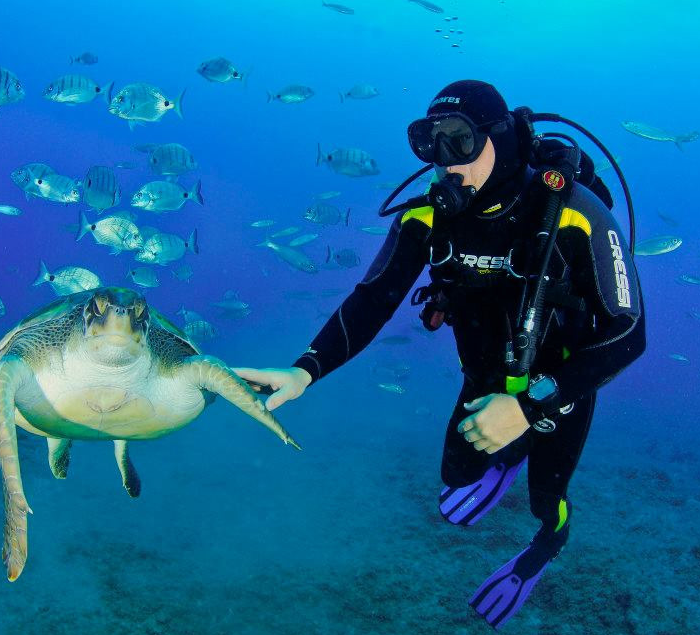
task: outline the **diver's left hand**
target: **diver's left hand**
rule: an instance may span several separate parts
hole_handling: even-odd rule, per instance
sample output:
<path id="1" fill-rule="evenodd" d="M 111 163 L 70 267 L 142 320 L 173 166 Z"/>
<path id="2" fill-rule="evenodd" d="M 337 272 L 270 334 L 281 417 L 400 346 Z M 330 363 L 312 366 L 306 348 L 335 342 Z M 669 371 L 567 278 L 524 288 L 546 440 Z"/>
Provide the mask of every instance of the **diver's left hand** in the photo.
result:
<path id="1" fill-rule="evenodd" d="M 465 409 L 474 412 L 459 424 L 458 431 L 464 434 L 466 440 L 472 443 L 477 450 L 484 450 L 489 454 L 495 453 L 522 435 L 530 427 L 516 398 L 511 395 L 493 393 L 464 404 Z"/>

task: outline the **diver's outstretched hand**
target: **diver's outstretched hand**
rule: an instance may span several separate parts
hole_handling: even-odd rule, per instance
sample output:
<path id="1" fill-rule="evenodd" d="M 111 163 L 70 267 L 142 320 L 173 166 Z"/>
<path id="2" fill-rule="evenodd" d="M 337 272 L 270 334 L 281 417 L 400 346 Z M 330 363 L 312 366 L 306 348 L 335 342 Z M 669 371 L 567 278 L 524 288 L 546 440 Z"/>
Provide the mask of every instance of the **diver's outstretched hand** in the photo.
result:
<path id="1" fill-rule="evenodd" d="M 312 381 L 311 375 L 305 370 L 297 367 L 292 367 L 285 369 L 267 368 L 263 369 L 243 368 L 230 368 L 233 372 L 249 383 L 254 390 L 269 394 L 265 387 L 269 386 L 272 392 L 264 404 L 269 411 L 273 410 L 289 400 L 297 398 L 303 394 L 306 388 Z"/>

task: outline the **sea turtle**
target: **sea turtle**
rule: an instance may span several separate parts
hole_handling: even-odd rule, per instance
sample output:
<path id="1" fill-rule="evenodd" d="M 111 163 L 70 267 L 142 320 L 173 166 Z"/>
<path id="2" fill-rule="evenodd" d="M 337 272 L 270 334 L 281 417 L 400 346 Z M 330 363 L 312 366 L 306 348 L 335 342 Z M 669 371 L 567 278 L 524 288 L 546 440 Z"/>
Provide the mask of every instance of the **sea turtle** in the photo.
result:
<path id="1" fill-rule="evenodd" d="M 252 387 L 236 375 L 222 360 L 202 354 L 183 332 L 147 304 L 143 296 L 132 290 L 114 287 L 103 287 L 62 297 L 27 317 L 0 341 L 0 464 L 2 471 L 5 511 L 3 558 L 9 581 L 14 581 L 21 573 L 27 558 L 27 512 L 32 513 L 22 489 L 15 424 L 48 440 L 48 461 L 55 478 L 66 478 L 71 440 L 111 440 L 124 486 L 131 497 L 139 496 L 140 481 L 128 454 L 127 441 L 156 438 L 189 424 L 219 394 L 278 435 L 287 444 L 299 447 L 266 408 Z"/>

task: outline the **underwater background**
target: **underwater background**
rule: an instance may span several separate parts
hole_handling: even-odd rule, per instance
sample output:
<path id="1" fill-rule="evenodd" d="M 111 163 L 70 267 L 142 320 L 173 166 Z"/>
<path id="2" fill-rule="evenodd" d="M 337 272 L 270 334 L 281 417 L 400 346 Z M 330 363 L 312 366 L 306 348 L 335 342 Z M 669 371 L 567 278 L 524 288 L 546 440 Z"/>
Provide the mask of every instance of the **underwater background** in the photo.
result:
<path id="1" fill-rule="evenodd" d="M 114 168 L 123 194 L 118 210 L 137 211 L 137 221 L 184 237 L 197 228 L 200 253 L 157 270 L 160 286 L 143 290 L 149 303 L 183 327 L 180 307 L 197 312 L 213 325 L 216 336 L 202 347 L 233 366 L 286 367 L 294 361 L 364 273 L 384 239 L 360 228 L 389 225 L 375 215 L 388 189 L 420 166 L 407 146 L 405 130 L 444 85 L 461 78 L 493 82 L 509 105 L 562 114 L 588 127 L 619 158 L 636 203 L 638 241 L 664 234 L 682 237 L 682 247 L 668 254 L 636 258 L 647 311 L 647 353 L 601 392 L 590 436 L 569 490 L 575 511 L 568 545 L 506 630 L 543 635 L 685 635 L 700 626 L 699 580 L 700 458 L 697 442 L 700 286 L 678 282 L 679 275 L 700 276 L 697 190 L 700 143 L 659 143 L 632 135 L 619 124 L 630 119 L 683 134 L 698 129 L 697 35 L 700 11 L 696 2 L 597 1 L 558 3 L 506 0 L 439 0 L 442 15 L 407 0 L 346 0 L 352 16 L 322 6 L 321 1 L 83 2 L 40 0 L 0 4 L 0 66 L 15 73 L 27 91 L 24 100 L 0 107 L 0 203 L 22 209 L 18 217 L 0 215 L 0 330 L 3 334 L 24 316 L 56 297 L 48 284 L 32 286 L 42 259 L 51 271 L 70 265 L 87 267 L 109 285 L 134 286 L 125 274 L 134 264 L 132 251 L 113 256 L 89 236 L 74 241 L 79 211 L 95 216 L 84 203 L 65 205 L 23 195 L 9 174 L 30 161 L 48 163 L 59 173 L 82 179 L 90 166 L 135 163 L 135 169 Z M 296 453 L 221 399 L 177 434 L 129 446 L 144 487 L 136 501 L 124 493 L 109 443 L 75 443 L 68 480 L 56 481 L 47 466 L 45 440 L 20 432 L 20 457 L 25 490 L 31 507 L 28 565 L 17 583 L 0 583 L 0 633 L 220 634 L 469 634 L 491 632 L 466 602 L 484 578 L 525 546 L 538 527 L 529 510 L 524 475 L 485 520 L 469 530 L 442 522 L 437 509 L 442 434 L 460 387 L 459 361 L 448 328 L 428 334 L 407 301 L 363 354 L 275 413 L 305 449 Z M 134 128 L 109 113 L 102 98 L 72 107 L 42 99 L 44 87 L 67 72 L 90 76 L 98 85 L 149 82 L 173 97 L 185 89 L 182 120 L 168 111 L 160 122 Z M 189 188 L 200 179 L 205 206 L 187 202 L 181 210 L 159 214 L 130 208 L 131 194 L 155 177 L 134 145 L 179 142 L 192 152 L 199 167 L 179 180 Z M 301 249 L 320 266 L 317 275 L 295 270 L 257 243 L 290 225 L 321 236 Z M 316 164 L 317 143 L 325 150 L 361 147 L 375 159 L 381 174 L 353 179 Z M 251 72 L 246 82 L 210 83 L 195 71 L 203 61 L 220 56 Z M 316 226 L 302 217 L 329 190 L 342 194 L 325 202 L 350 211 L 349 225 Z M 301 104 L 268 103 L 268 95 L 292 84 L 308 85 L 315 94 Z M 211 305 L 232 290 L 251 310 L 231 318 Z M 617 219 L 627 228 L 624 198 L 612 170 L 600 173 L 615 195 Z M 355 250 L 359 266 L 325 265 L 329 248 Z M 379 95 L 366 101 L 338 96 L 362 81 L 378 88 Z M 68 61 L 86 50 L 98 55 L 99 63 L 81 67 Z M 187 262 L 194 272 L 187 283 L 169 271 Z M 400 383 L 403 394 L 385 391 L 379 383 Z M 272 228 L 251 227 L 262 218 L 276 221 Z"/>

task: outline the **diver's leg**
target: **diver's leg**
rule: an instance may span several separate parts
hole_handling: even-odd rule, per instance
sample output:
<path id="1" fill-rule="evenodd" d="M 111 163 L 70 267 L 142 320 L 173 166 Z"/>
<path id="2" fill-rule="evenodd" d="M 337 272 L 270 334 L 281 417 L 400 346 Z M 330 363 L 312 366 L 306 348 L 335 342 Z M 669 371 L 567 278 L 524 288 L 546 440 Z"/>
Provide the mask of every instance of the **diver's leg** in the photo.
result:
<path id="1" fill-rule="evenodd" d="M 578 461 L 590 427 L 595 401 L 595 394 L 577 401 L 572 411 L 557 418 L 557 428 L 551 433 L 531 433 L 532 443 L 529 458 L 528 478 L 529 482 L 531 511 L 543 524 L 526 549 L 510 561 L 485 581 L 470 600 L 470 605 L 496 629 L 511 618 L 523 604 L 551 561 L 558 555 L 568 539 L 572 507 L 566 496 L 568 484 Z"/>
<path id="2" fill-rule="evenodd" d="M 476 393 L 466 381 L 447 429 L 442 464 L 442 479 L 447 486 L 441 492 L 439 502 L 440 514 L 452 524 L 473 525 L 495 506 L 513 482 L 525 461 L 529 446 L 527 434 L 502 450 L 492 455 L 476 450 L 456 428 L 469 413 L 465 411 L 463 404 L 473 399 Z"/>

